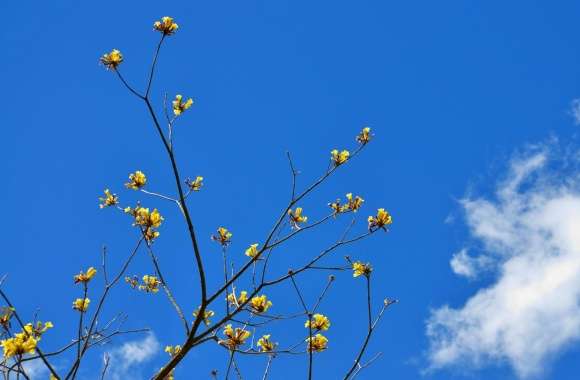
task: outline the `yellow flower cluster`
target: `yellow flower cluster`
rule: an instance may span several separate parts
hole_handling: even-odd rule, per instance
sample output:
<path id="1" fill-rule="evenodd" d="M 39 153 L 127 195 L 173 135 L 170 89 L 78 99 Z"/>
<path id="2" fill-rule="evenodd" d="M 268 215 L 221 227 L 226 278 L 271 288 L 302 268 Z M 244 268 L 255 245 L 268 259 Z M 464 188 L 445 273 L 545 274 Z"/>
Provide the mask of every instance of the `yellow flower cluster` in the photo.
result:
<path id="1" fill-rule="evenodd" d="M 156 229 L 159 227 L 164 219 L 160 214 L 157 209 L 150 211 L 149 208 L 145 208 L 138 206 L 134 207 L 136 208 L 127 207 L 123 210 L 134 217 L 134 221 L 133 225 L 136 226 L 136 225 L 141 226 L 146 240 L 150 242 L 157 238 L 160 234 Z"/>
<path id="2" fill-rule="evenodd" d="M 229 324 L 224 327 L 223 335 L 227 338 L 222 340 L 220 339 L 218 343 L 227 347 L 228 349 L 233 350 L 237 349 L 240 346 L 244 344 L 247 339 L 251 334 L 250 332 L 238 327 L 233 329 L 231 324 Z"/>
<path id="3" fill-rule="evenodd" d="M 122 53 L 118 50 L 114 49 L 110 52 L 102 55 L 100 59 L 101 64 L 102 64 L 108 69 L 115 70 L 123 61 L 123 57 Z"/>
<path id="4" fill-rule="evenodd" d="M 353 193 L 346 194 L 347 201 L 345 204 L 341 204 L 339 198 L 334 202 L 327 204 L 332 208 L 336 214 L 352 211 L 353 212 L 357 212 L 362 205 L 364 201 L 360 196 L 353 197 Z"/>
<path id="5" fill-rule="evenodd" d="M 182 95 L 178 94 L 177 94 L 172 102 L 172 106 L 174 115 L 177 116 L 181 115 L 181 114 L 192 106 L 193 102 L 194 101 L 190 98 L 184 102 L 183 99 Z"/>
<path id="6" fill-rule="evenodd" d="M 305 322 L 305 326 L 306 328 L 310 328 L 310 327 L 314 330 L 318 331 L 323 330 L 325 331 L 329 329 L 330 325 L 330 321 L 327 317 L 322 314 L 314 314 L 311 319 L 310 319 Z"/>
<path id="7" fill-rule="evenodd" d="M 181 352 L 182 347 L 179 345 L 175 345 L 177 346 L 166 346 L 164 351 L 170 355 L 172 357 L 176 356 L 180 352 Z"/>
<path id="8" fill-rule="evenodd" d="M 144 275 L 142 278 L 143 285 L 139 285 L 139 290 L 144 291 L 148 293 L 156 293 L 159 291 L 159 287 L 161 283 L 159 279 L 157 277 L 150 275 Z"/>
<path id="9" fill-rule="evenodd" d="M 87 283 L 96 275 L 97 271 L 94 267 L 89 267 L 86 272 L 82 272 L 82 271 L 77 275 L 74 276 L 74 280 L 75 284 L 78 283 L 82 283 L 86 284 Z"/>
<path id="10" fill-rule="evenodd" d="M 378 229 L 382 229 L 387 231 L 386 227 L 392 223 L 392 217 L 384 208 L 379 208 L 377 212 L 376 216 L 368 216 L 368 227 L 370 231 L 374 231 Z"/>
<path id="11" fill-rule="evenodd" d="M 273 305 L 271 301 L 267 299 L 267 295 L 260 295 L 262 296 L 257 296 L 252 298 L 250 302 L 250 305 L 253 312 L 257 314 L 265 312 Z"/>
<path id="12" fill-rule="evenodd" d="M 232 293 L 228 294 L 227 299 L 231 306 L 238 307 L 242 304 L 243 304 L 248 300 L 247 291 L 241 291 L 239 295 L 240 296 L 236 296 L 235 289 Z"/>
<path id="13" fill-rule="evenodd" d="M 194 179 L 196 180 L 187 179 L 186 182 L 186 184 L 192 192 L 193 191 L 199 191 L 203 185 L 203 178 L 202 176 L 198 176 Z"/>
<path id="14" fill-rule="evenodd" d="M 214 311 L 210 310 L 205 310 L 204 313 L 203 317 L 203 321 L 206 326 L 208 326 L 212 323 L 211 322 L 210 318 L 214 316 L 215 315 Z M 197 318 L 200 309 L 199 306 L 197 310 L 193 312 L 193 316 Z"/>
<path id="15" fill-rule="evenodd" d="M 172 17 L 171 17 L 166 16 L 161 18 L 161 21 L 156 21 L 153 26 L 155 30 L 159 31 L 165 35 L 170 35 L 175 33 L 179 27 L 175 22 L 174 22 Z"/>
<path id="16" fill-rule="evenodd" d="M 348 160 L 350 156 L 350 152 L 347 150 L 343 150 L 339 152 L 337 149 L 335 149 L 331 151 L 331 159 L 335 166 L 338 166 L 343 164 Z"/>
<path id="17" fill-rule="evenodd" d="M 353 275 L 355 278 L 360 276 L 363 275 L 369 277 L 373 269 L 369 262 L 365 264 L 359 261 L 355 261 L 357 262 L 352 263 Z"/>
<path id="18" fill-rule="evenodd" d="M 30 323 L 26 324 L 22 332 L 14 334 L 14 336 L 0 341 L 0 345 L 3 349 L 3 355 L 5 359 L 15 356 L 23 355 L 28 353 L 30 354 L 34 353 L 39 340 L 40 341 L 42 334 L 43 334 L 54 325 L 50 322 L 37 322 L 35 326 Z"/>
<path id="19" fill-rule="evenodd" d="M 307 350 L 310 352 L 319 352 L 323 351 L 327 348 L 328 340 L 326 337 L 319 333 L 314 336 L 306 338 L 307 346 Z"/>
<path id="20" fill-rule="evenodd" d="M 228 245 L 231 241 L 232 234 L 227 228 L 223 227 L 219 227 L 217 230 L 218 235 L 213 235 L 212 234 L 211 239 L 219 243 L 224 247 Z"/>
<path id="21" fill-rule="evenodd" d="M 124 184 L 127 188 L 135 190 L 139 190 L 140 188 L 144 187 L 147 181 L 146 175 L 141 171 L 137 171 L 129 174 L 129 182 Z"/>
<path id="22" fill-rule="evenodd" d="M 257 243 L 250 245 L 250 247 L 245 251 L 245 255 L 251 258 L 253 258 L 258 254 L 258 250 L 257 248 L 259 244 Z"/>
<path id="23" fill-rule="evenodd" d="M 72 308 L 80 312 L 86 312 L 88 309 L 90 303 L 90 299 L 88 298 L 77 298 L 73 303 L 73 304 Z"/>
<path id="24" fill-rule="evenodd" d="M 302 223 L 306 223 L 308 219 L 308 217 L 302 215 L 303 209 L 300 207 L 298 207 L 294 210 L 290 209 L 288 210 L 288 214 L 290 218 L 290 222 L 293 228 L 298 229 L 300 228 L 300 224 Z"/>
<path id="25" fill-rule="evenodd" d="M 108 188 L 104 190 L 105 197 L 99 197 L 100 202 L 102 203 L 98 206 L 102 209 L 106 207 L 113 206 L 119 203 L 117 195 L 110 192 Z"/>
<path id="26" fill-rule="evenodd" d="M 372 130 L 368 127 L 366 127 L 362 129 L 362 131 L 356 137 L 356 141 L 363 145 L 366 145 L 372 138 L 372 136 L 370 132 Z"/>
<path id="27" fill-rule="evenodd" d="M 275 348 L 277 344 L 277 343 L 272 342 L 270 339 L 271 335 L 267 334 L 269 335 L 264 335 L 258 340 L 257 345 L 259 347 L 261 352 L 272 352 Z"/>

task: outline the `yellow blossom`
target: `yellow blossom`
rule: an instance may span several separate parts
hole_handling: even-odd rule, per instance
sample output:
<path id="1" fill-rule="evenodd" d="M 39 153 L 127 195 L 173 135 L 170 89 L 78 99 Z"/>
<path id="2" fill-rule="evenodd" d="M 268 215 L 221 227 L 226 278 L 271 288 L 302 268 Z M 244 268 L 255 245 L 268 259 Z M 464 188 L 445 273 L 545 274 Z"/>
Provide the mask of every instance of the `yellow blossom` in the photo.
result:
<path id="1" fill-rule="evenodd" d="M 331 151 L 331 159 L 336 167 L 346 162 L 349 158 L 350 154 L 348 150 L 343 150 L 340 152 L 336 149 L 335 149 Z"/>
<path id="2" fill-rule="evenodd" d="M 277 344 L 271 341 L 270 339 L 271 335 L 267 334 L 269 335 L 263 335 L 258 341 L 256 346 L 260 347 L 261 352 L 270 352 L 274 350 Z"/>
<path id="3" fill-rule="evenodd" d="M 266 295 L 260 295 L 262 296 L 257 296 L 252 298 L 250 302 L 250 305 L 253 312 L 257 313 L 261 313 L 265 312 L 272 306 L 272 302 L 268 300 Z"/>
<path id="4" fill-rule="evenodd" d="M 112 50 L 112 51 L 101 56 L 100 61 L 107 69 L 110 69 L 115 70 L 123 61 L 123 56 L 119 50 L 115 49 Z"/>
<path id="5" fill-rule="evenodd" d="M 310 319 L 305 322 L 305 326 L 306 328 L 310 328 L 310 327 L 314 330 L 328 330 L 330 326 L 330 320 L 325 316 L 321 314 L 314 314 L 311 319 Z"/>
<path id="6" fill-rule="evenodd" d="M 324 336 L 321 334 L 317 334 L 314 336 L 310 337 L 306 339 L 306 341 L 308 345 L 307 350 L 310 352 L 319 352 L 324 351 L 327 347 L 328 339 Z"/>
<path id="7" fill-rule="evenodd" d="M 96 275 L 97 271 L 94 267 L 89 267 L 86 272 L 86 273 L 81 271 L 79 274 L 74 276 L 74 282 L 77 283 L 81 282 L 86 284 L 87 283 Z"/>
<path id="8" fill-rule="evenodd" d="M 146 240 L 152 241 L 159 236 L 159 232 L 154 229 L 159 227 L 164 219 L 158 211 L 157 208 L 150 212 L 149 208 L 143 208 L 138 205 L 135 208 L 127 207 L 123 210 L 134 217 L 134 221 L 133 225 L 141 226 Z"/>
<path id="9" fill-rule="evenodd" d="M 235 291 L 235 289 L 232 293 L 228 294 L 227 299 L 228 302 L 233 306 L 237 307 L 245 303 L 248 299 L 247 295 L 247 291 L 241 291 L 239 295 L 240 296 L 236 296 Z"/>
<path id="10" fill-rule="evenodd" d="M 157 277 L 149 275 L 144 275 L 142 278 L 143 285 L 139 285 L 139 289 L 148 293 L 157 293 L 159 290 L 159 286 L 161 283 L 159 279 Z"/>
<path id="11" fill-rule="evenodd" d="M 180 345 L 175 345 L 177 346 L 166 346 L 164 351 L 170 355 L 172 357 L 180 353 L 182 348 Z"/>
<path id="12" fill-rule="evenodd" d="M 211 239 L 219 243 L 223 246 L 227 246 L 231 241 L 232 234 L 227 228 L 223 227 L 219 227 L 217 230 L 218 235 L 213 235 L 212 234 Z"/>
<path id="13" fill-rule="evenodd" d="M 203 185 L 203 178 L 202 176 L 198 176 L 194 179 L 196 180 L 187 179 L 186 181 L 186 185 L 190 188 L 191 191 L 199 191 Z"/>
<path id="14" fill-rule="evenodd" d="M 23 331 L 34 338 L 38 341 L 45 332 L 49 329 L 54 327 L 54 325 L 50 321 L 43 323 L 39 321 L 38 320 L 34 326 L 32 323 L 25 324 Z"/>
<path id="15" fill-rule="evenodd" d="M 2 326 L 6 331 L 10 326 L 10 320 L 12 316 L 14 313 L 14 308 L 10 307 L 0 307 L 0 326 Z"/>
<path id="16" fill-rule="evenodd" d="M 225 335 L 227 339 L 221 340 L 218 343 L 225 346 L 230 350 L 234 350 L 238 347 L 244 344 L 246 340 L 251 334 L 250 332 L 245 330 L 241 328 L 237 328 L 233 329 L 231 324 L 227 324 L 224 328 L 223 334 Z"/>
<path id="17" fill-rule="evenodd" d="M 292 209 L 288 210 L 288 214 L 290 218 L 290 222 L 292 225 L 292 227 L 297 229 L 301 227 L 298 225 L 301 223 L 306 223 L 308 219 L 307 217 L 302 215 L 303 210 L 301 207 L 297 207 L 294 211 Z"/>
<path id="18" fill-rule="evenodd" d="M 245 251 L 245 255 L 249 257 L 253 258 L 258 254 L 258 250 L 257 248 L 259 244 L 257 243 L 250 245 L 250 247 Z"/>
<path id="19" fill-rule="evenodd" d="M 0 341 L 0 345 L 3 349 L 3 355 L 5 359 L 15 356 L 19 355 L 18 356 L 29 353 L 30 354 L 34 353 L 38 342 L 39 341 L 32 336 L 24 331 L 23 332 L 14 334 L 14 337 L 9 338 Z"/>
<path id="20" fill-rule="evenodd" d="M 102 203 L 98 206 L 102 209 L 106 207 L 113 206 L 117 204 L 118 204 L 118 199 L 117 195 L 110 192 L 108 188 L 104 190 L 105 197 L 99 197 L 100 202 Z"/>
<path id="21" fill-rule="evenodd" d="M 139 282 L 138 277 L 136 276 L 131 277 L 127 276 L 125 278 L 125 282 L 127 283 L 134 289 L 138 286 Z"/>
<path id="22" fill-rule="evenodd" d="M 370 133 L 371 129 L 368 127 L 366 127 L 362 129 L 362 130 L 356 137 L 356 141 L 363 145 L 367 144 L 372 138 L 372 136 Z"/>
<path id="23" fill-rule="evenodd" d="M 147 179 L 144 173 L 140 171 L 135 171 L 137 172 L 131 173 L 129 175 L 129 181 L 131 182 L 125 183 L 126 187 L 130 189 L 137 190 L 145 186 Z"/>
<path id="24" fill-rule="evenodd" d="M 73 309 L 77 310 L 81 312 L 86 312 L 88 309 L 90 303 L 90 299 L 88 298 L 77 298 L 73 303 Z"/>
<path id="25" fill-rule="evenodd" d="M 165 35 L 170 35 L 175 33 L 179 27 L 173 20 L 173 18 L 166 16 L 161 18 L 161 21 L 156 21 L 154 24 L 154 29 L 164 34 Z"/>
<path id="26" fill-rule="evenodd" d="M 56 377 L 51 373 L 49 377 L 49 380 L 58 380 L 58 378 Z"/>
<path id="27" fill-rule="evenodd" d="M 190 108 L 194 101 L 190 98 L 186 101 L 184 103 L 182 95 L 178 94 L 177 94 L 172 102 L 173 110 L 175 116 L 179 116 L 180 115 L 186 110 Z"/>
<path id="28" fill-rule="evenodd" d="M 358 277 L 362 275 L 369 277 L 373 269 L 371 265 L 368 263 L 363 263 L 359 261 L 355 261 L 357 262 L 352 263 L 353 275 L 353 277 Z"/>
<path id="29" fill-rule="evenodd" d="M 351 193 L 346 194 L 346 195 L 348 203 L 345 205 L 346 210 L 352 211 L 355 212 L 361 207 L 364 201 L 360 196 L 353 197 L 352 193 Z"/>
<path id="30" fill-rule="evenodd" d="M 205 310 L 204 312 L 203 321 L 206 326 L 208 326 L 212 323 L 211 322 L 210 318 L 214 316 L 215 315 L 214 311 L 210 310 Z M 193 316 L 197 318 L 200 309 L 199 306 L 197 310 L 193 312 Z"/>
<path id="31" fill-rule="evenodd" d="M 340 213 L 343 212 L 343 207 L 340 202 L 340 199 L 338 199 L 334 202 L 328 203 L 328 205 L 334 212 L 335 216 Z"/>
<path id="32" fill-rule="evenodd" d="M 377 212 L 376 216 L 369 216 L 368 218 L 369 230 L 372 231 L 379 229 L 387 230 L 386 227 L 392 223 L 392 216 L 386 211 L 382 208 L 379 208 Z"/>

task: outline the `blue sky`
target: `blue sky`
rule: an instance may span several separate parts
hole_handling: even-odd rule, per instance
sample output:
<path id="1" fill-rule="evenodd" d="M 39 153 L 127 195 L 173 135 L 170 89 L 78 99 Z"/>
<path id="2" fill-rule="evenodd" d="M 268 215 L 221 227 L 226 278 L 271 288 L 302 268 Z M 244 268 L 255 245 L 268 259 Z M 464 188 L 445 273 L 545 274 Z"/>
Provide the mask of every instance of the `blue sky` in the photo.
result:
<path id="1" fill-rule="evenodd" d="M 174 194 L 168 161 L 142 104 L 128 94 L 112 74 L 98 65 L 98 56 L 116 47 L 124 53 L 123 73 L 137 87 L 142 89 L 157 35 L 150 29 L 153 21 L 167 14 L 175 17 L 181 29 L 163 48 L 152 94 L 158 107 L 164 92 L 194 97 L 195 103 L 176 128 L 176 150 L 183 176 L 204 175 L 207 185 L 190 203 L 210 276 L 220 278 L 220 251 L 208 237 L 222 224 L 235 233 L 230 253 L 242 256 L 247 245 L 261 238 L 289 197 L 289 174 L 284 151 L 290 150 L 301 172 L 299 186 L 305 186 L 326 167 L 330 149 L 350 146 L 361 127 L 369 124 L 377 136 L 370 147 L 302 205 L 312 218 L 325 215 L 326 203 L 351 191 L 366 198 L 358 226 L 363 231 L 365 217 L 381 206 L 390 210 L 396 220 L 391 231 L 337 253 L 331 262 L 340 263 L 344 254 L 373 262 L 376 272 L 374 290 L 377 297 L 395 297 L 402 301 L 387 313 L 368 353 L 384 352 L 382 359 L 361 373 L 360 379 L 512 379 L 525 378 L 572 379 L 577 377 L 580 328 L 568 313 L 578 301 L 575 240 L 567 235 L 554 242 L 547 237 L 576 225 L 575 217 L 551 208 L 553 199 L 573 202 L 561 210 L 575 210 L 577 197 L 577 128 L 570 106 L 579 93 L 578 3 L 571 1 L 460 2 L 312 1 L 137 2 L 3 1 L 0 8 L 6 19 L 0 34 L 3 49 L 1 105 L 4 216 L 0 224 L 3 252 L 0 273 L 10 274 L 5 286 L 24 316 L 31 316 L 38 307 L 42 319 L 51 319 L 57 327 L 42 341 L 48 351 L 69 341 L 77 320 L 69 304 L 79 294 L 69 279 L 82 268 L 100 263 L 100 246 L 107 244 L 111 263 L 118 263 L 135 242 L 136 232 L 125 217 L 98 208 L 97 198 L 107 186 L 129 204 L 141 199 L 167 216 L 156 249 L 177 298 L 192 311 L 198 298 L 193 260 L 178 212 L 160 200 L 146 199 L 122 189 L 128 173 L 139 168 L 148 174 L 151 190 Z M 341 274 L 322 307 L 332 319 L 331 350 L 317 356 L 316 369 L 321 378 L 338 378 L 359 344 L 364 326 L 363 284 Z M 510 276 L 515 261 L 522 262 L 517 274 L 553 255 L 573 258 L 561 267 L 571 269 L 570 284 L 555 286 L 555 298 L 570 301 L 541 310 L 524 308 L 520 319 L 489 321 L 485 315 L 520 315 L 508 307 L 521 296 L 518 286 L 502 288 L 503 282 L 520 284 Z M 106 315 L 125 309 L 129 314 L 128 327 L 152 326 L 159 346 L 179 343 L 180 325 L 161 293 L 151 298 L 122 286 L 113 293 Z M 288 247 L 273 268 L 283 273 L 291 263 L 301 262 L 337 237 L 344 220 L 303 238 Z M 223 372 L 225 354 L 213 346 L 190 356 L 177 371 L 179 379 L 216 368 Z M 532 353 L 522 349 L 539 330 L 515 328 L 561 319 L 565 334 L 555 342 L 535 341 L 540 347 Z M 274 361 L 272 379 L 289 379 L 307 367 L 304 358 Z M 122 343 L 145 338 L 131 335 L 95 351 L 81 375 L 88 379 L 99 368 L 102 351 L 121 352 Z M 505 289 L 507 300 L 486 299 L 482 307 L 495 306 L 486 313 L 463 307 L 477 295 L 491 289 Z M 133 371 L 137 379 L 162 365 L 165 356 L 153 350 Z M 285 299 L 291 287 L 270 292 L 276 306 L 290 311 L 300 306 Z M 315 300 L 325 283 L 305 278 L 302 283 L 308 299 Z M 241 362 L 246 378 L 257 378 L 265 363 Z M 129 272 L 139 274 L 152 270 L 143 251 Z M 546 222 L 539 230 L 521 227 L 540 214 Z M 294 336 L 280 325 L 272 328 L 282 341 Z M 478 327 L 491 329 L 490 336 L 477 336 Z M 547 283 L 561 272 L 545 273 Z M 427 325 L 442 333 L 428 336 Z M 300 331 L 301 321 L 295 321 L 291 332 Z M 514 233 L 503 240 L 499 232 Z"/>

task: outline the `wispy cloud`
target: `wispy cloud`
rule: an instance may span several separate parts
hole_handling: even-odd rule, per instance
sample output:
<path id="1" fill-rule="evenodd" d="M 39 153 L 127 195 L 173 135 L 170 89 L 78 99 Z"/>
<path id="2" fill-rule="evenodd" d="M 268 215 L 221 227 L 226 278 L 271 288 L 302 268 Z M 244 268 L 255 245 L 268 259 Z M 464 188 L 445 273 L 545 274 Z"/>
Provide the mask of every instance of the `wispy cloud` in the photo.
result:
<path id="1" fill-rule="evenodd" d="M 150 333 L 144 339 L 126 342 L 119 347 L 112 350 L 109 354 L 110 359 L 107 378 L 114 380 L 129 380 L 145 378 L 140 375 L 140 366 L 152 359 L 160 351 L 160 345 L 154 334 Z"/>
<path id="2" fill-rule="evenodd" d="M 465 249 L 453 256 L 451 265 L 455 273 L 474 279 L 481 270 L 491 270 L 495 279 L 489 286 L 482 287 L 459 308 L 444 306 L 433 311 L 427 322 L 427 333 L 430 343 L 428 352 L 429 368 L 434 370 L 446 367 L 479 367 L 488 364 L 509 363 L 521 379 L 540 375 L 546 370 L 549 360 L 580 339 L 580 183 L 577 158 L 578 152 L 562 154 L 552 145 L 531 148 L 511 160 L 507 178 L 498 182 L 495 196 L 491 199 L 469 197 L 461 201 L 472 238 L 480 243 L 483 252 L 477 257 L 469 256 Z M 580 117 L 580 100 L 578 106 Z"/>
<path id="3" fill-rule="evenodd" d="M 580 98 L 578 98 L 571 101 L 570 113 L 573 118 L 575 122 L 575 124 L 580 125 Z"/>

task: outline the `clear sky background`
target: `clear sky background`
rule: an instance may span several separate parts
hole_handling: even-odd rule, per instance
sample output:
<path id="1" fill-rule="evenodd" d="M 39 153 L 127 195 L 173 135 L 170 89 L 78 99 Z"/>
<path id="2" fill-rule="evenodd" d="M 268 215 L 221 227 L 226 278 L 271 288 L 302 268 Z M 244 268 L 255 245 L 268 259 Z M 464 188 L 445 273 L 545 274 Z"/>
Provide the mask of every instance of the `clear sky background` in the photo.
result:
<path id="1" fill-rule="evenodd" d="M 0 8 L 4 20 L 0 35 L 2 198 L 0 274 L 9 274 L 5 286 L 22 315 L 31 318 L 37 307 L 42 320 L 52 320 L 56 326 L 41 342 L 46 352 L 67 343 L 76 330 L 77 316 L 69 306 L 80 290 L 72 285 L 72 274 L 100 262 L 100 246 L 107 244 L 111 266 L 126 256 L 138 236 L 127 218 L 110 210 L 98 210 L 98 197 L 106 186 L 121 196 L 123 205 L 139 200 L 160 210 L 166 218 L 156 248 L 168 280 L 189 315 L 199 302 L 194 264 L 181 218 L 171 204 L 122 189 L 128 173 L 140 168 L 149 176 L 149 190 L 175 193 L 168 160 L 142 104 L 124 89 L 114 75 L 98 65 L 99 56 L 115 47 L 124 53 L 123 73 L 138 89 L 143 87 L 157 36 L 150 25 L 164 15 L 174 16 L 181 29 L 163 48 L 152 94 L 159 110 L 163 92 L 194 97 L 195 104 L 176 125 L 176 153 L 184 176 L 204 175 L 206 187 L 191 199 L 191 207 L 210 277 L 221 279 L 219 247 L 208 238 L 222 224 L 235 233 L 229 253 L 241 259 L 246 246 L 261 239 L 287 200 L 290 183 L 285 151 L 290 150 L 300 171 L 299 186 L 304 187 L 326 168 L 330 149 L 355 146 L 354 136 L 367 124 L 376 135 L 373 144 L 302 204 L 312 220 L 326 214 L 326 203 L 353 191 L 367 200 L 359 215 L 358 231 L 364 231 L 366 216 L 385 206 L 395 217 L 391 231 L 337 252 L 327 263 L 342 264 L 344 254 L 374 263 L 376 308 L 386 296 L 402 301 L 388 311 L 367 353 L 383 352 L 382 358 L 360 374 L 360 379 L 576 379 L 579 371 L 580 303 L 580 243 L 576 237 L 580 222 L 574 98 L 580 97 L 579 3 L 572 1 L 281 1 L 159 2 L 2 1 Z M 80 377 L 94 380 L 104 350 L 115 356 L 114 373 L 122 379 L 143 379 L 166 360 L 162 346 L 180 343 L 181 326 L 162 293 L 150 297 L 122 285 L 114 291 L 105 315 L 126 311 L 130 328 L 152 327 L 156 335 L 126 336 L 93 351 Z M 329 350 L 316 356 L 315 369 L 319 379 L 340 379 L 364 335 L 364 283 L 343 272 L 320 309 L 332 319 Z M 274 269 L 283 274 L 291 263 L 301 263 L 338 236 L 347 220 L 340 220 L 326 229 L 305 235 L 281 251 Z M 227 354 L 214 346 L 190 355 L 176 371 L 177 379 L 208 378 L 212 368 L 223 374 Z M 300 379 L 306 369 L 306 358 L 278 359 L 273 363 L 271 379 Z M 278 312 L 299 311 L 290 287 L 268 292 Z M 273 326 L 272 334 L 283 344 L 304 333 L 302 320 Z M 246 379 L 258 378 L 266 364 L 262 358 L 240 362 Z M 325 284 L 323 274 L 318 282 L 307 276 L 300 283 L 312 303 Z M 151 273 L 151 265 L 143 250 L 128 273 Z M 59 359 L 56 366 L 63 369 L 69 362 Z M 122 359 L 132 351 L 133 362 Z"/>

